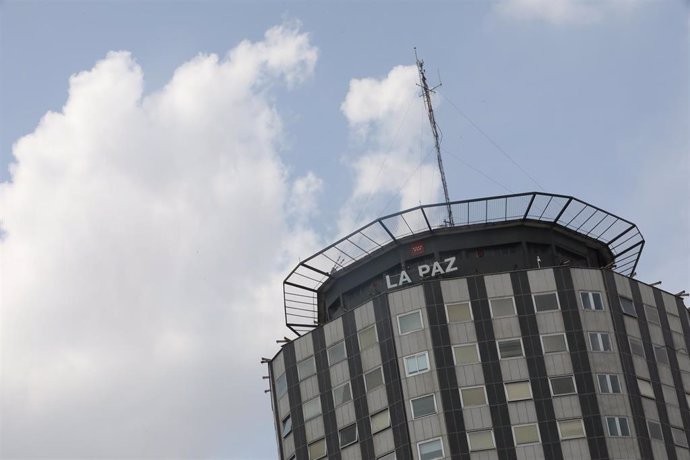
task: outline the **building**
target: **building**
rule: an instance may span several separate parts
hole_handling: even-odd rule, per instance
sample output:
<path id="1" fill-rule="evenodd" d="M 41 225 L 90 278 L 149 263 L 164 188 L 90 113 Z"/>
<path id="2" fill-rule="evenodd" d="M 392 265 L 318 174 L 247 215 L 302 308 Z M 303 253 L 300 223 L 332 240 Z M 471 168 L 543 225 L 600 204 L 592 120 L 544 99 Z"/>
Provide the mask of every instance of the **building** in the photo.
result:
<path id="1" fill-rule="evenodd" d="M 286 343 L 268 364 L 280 459 L 532 459 L 690 459 L 690 319 L 681 297 L 635 279 L 635 271 L 645 241 L 633 223 L 572 197 L 540 193 L 527 193 L 451 203 L 418 207 L 378 219 L 301 262 L 284 281 L 286 325 L 300 336 Z"/>

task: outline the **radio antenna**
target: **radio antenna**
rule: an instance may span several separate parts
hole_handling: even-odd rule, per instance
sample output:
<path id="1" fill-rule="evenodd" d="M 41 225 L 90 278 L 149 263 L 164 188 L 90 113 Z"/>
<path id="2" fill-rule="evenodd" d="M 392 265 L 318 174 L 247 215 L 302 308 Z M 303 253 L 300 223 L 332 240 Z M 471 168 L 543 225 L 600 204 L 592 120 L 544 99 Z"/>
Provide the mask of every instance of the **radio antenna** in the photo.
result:
<path id="1" fill-rule="evenodd" d="M 454 226 L 452 210 L 443 166 L 438 129 L 433 110 L 431 99 L 431 93 L 442 84 L 441 83 L 433 88 L 429 88 L 425 73 L 423 61 L 418 58 L 415 46 L 414 50 L 417 68 L 419 73 L 420 83 L 419 85 L 422 89 L 422 96 L 424 100 L 425 107 L 427 110 L 433 136 L 439 169 L 444 193 L 448 216 L 447 225 Z"/>

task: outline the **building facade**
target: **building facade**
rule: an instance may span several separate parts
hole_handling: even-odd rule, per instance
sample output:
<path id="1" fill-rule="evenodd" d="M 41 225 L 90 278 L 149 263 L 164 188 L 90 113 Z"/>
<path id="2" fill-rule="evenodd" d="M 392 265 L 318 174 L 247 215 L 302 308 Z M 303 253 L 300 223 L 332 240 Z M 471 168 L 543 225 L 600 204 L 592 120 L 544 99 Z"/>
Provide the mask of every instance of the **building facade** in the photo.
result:
<path id="1" fill-rule="evenodd" d="M 543 194 L 523 194 L 454 203 L 450 217 L 444 205 L 415 208 L 377 220 L 302 262 L 285 281 L 286 323 L 301 336 L 285 344 L 268 364 L 280 459 L 529 459 L 690 459 L 690 319 L 681 297 L 633 279 L 644 241 L 634 224 L 572 197 Z"/>

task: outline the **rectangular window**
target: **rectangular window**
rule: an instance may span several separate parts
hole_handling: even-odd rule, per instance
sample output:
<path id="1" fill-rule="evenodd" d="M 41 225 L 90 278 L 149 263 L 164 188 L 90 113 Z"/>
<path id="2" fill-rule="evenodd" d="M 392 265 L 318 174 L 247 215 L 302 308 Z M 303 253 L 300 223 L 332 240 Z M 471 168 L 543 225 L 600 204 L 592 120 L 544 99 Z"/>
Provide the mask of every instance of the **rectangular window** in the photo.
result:
<path id="1" fill-rule="evenodd" d="M 635 307 L 632 300 L 624 297 L 619 297 L 620 301 L 621 309 L 623 313 L 632 316 L 637 317 L 637 315 Z"/>
<path id="2" fill-rule="evenodd" d="M 329 367 L 347 358 L 346 352 L 345 343 L 346 342 L 342 341 L 332 346 L 327 350 Z"/>
<path id="3" fill-rule="evenodd" d="M 513 297 L 506 297 L 508 298 L 489 299 L 491 316 L 495 318 L 510 316 L 515 316 L 516 312 L 515 305 Z"/>
<path id="4" fill-rule="evenodd" d="M 532 399 L 532 395 L 531 386 L 529 381 L 522 381 L 518 382 L 514 382 L 506 383 L 503 385 L 505 386 L 506 398 L 508 402 L 523 400 Z"/>
<path id="5" fill-rule="evenodd" d="M 357 441 L 357 428 L 356 424 L 352 424 L 340 430 L 339 429 L 340 448 L 344 447 L 354 443 Z"/>
<path id="6" fill-rule="evenodd" d="M 522 345 L 522 340 L 518 338 L 519 339 L 512 339 L 497 341 L 498 350 L 500 359 L 505 359 L 519 357 L 523 357 L 524 353 Z"/>
<path id="7" fill-rule="evenodd" d="M 598 332 L 594 333 L 589 333 L 590 345 L 591 351 L 596 352 L 608 352 L 612 351 L 612 345 L 609 333 L 601 333 Z"/>
<path id="8" fill-rule="evenodd" d="M 385 429 L 390 426 L 390 418 L 389 411 L 390 410 L 386 409 L 375 414 L 370 417 L 371 430 L 372 434 L 376 433 Z"/>
<path id="9" fill-rule="evenodd" d="M 434 394 L 428 395 L 413 399 L 410 400 L 411 410 L 413 419 L 419 418 L 437 413 L 437 409 Z"/>
<path id="10" fill-rule="evenodd" d="M 539 429 L 537 424 L 527 424 L 525 425 L 518 425 L 512 427 L 514 439 L 516 445 L 521 445 L 532 444 L 541 442 L 540 436 Z"/>
<path id="11" fill-rule="evenodd" d="M 664 365 L 669 365 L 669 358 L 667 350 L 665 346 L 654 346 L 654 351 L 657 363 L 666 364 Z"/>
<path id="12" fill-rule="evenodd" d="M 456 365 L 475 364 L 480 362 L 480 358 L 479 353 L 478 344 L 470 344 L 466 345 L 453 346 L 454 360 Z"/>
<path id="13" fill-rule="evenodd" d="M 292 416 L 288 415 L 282 420 L 282 436 L 285 437 L 289 435 L 292 430 L 292 422 L 291 417 Z"/>
<path id="14" fill-rule="evenodd" d="M 364 375 L 365 387 L 367 392 L 372 390 L 382 385 L 383 385 L 384 381 L 383 376 L 382 367 L 378 367 L 368 372 Z"/>
<path id="15" fill-rule="evenodd" d="M 683 447 L 688 449 L 688 442 L 686 434 L 684 430 L 678 428 L 672 427 L 671 428 L 673 440 L 675 445 Z"/>
<path id="16" fill-rule="evenodd" d="M 321 439 L 308 445 L 309 460 L 315 460 L 326 457 L 327 452 L 326 449 L 326 443 L 325 439 Z"/>
<path id="17" fill-rule="evenodd" d="M 303 412 L 304 422 L 315 417 L 321 415 L 322 411 L 321 410 L 321 406 L 320 397 L 316 397 L 304 403 L 302 407 L 303 408 Z"/>
<path id="18" fill-rule="evenodd" d="M 480 431 L 468 432 L 467 435 L 470 451 L 478 451 L 491 449 L 495 448 L 495 442 L 492 430 L 488 430 L 484 431 Z"/>
<path id="19" fill-rule="evenodd" d="M 417 445 L 419 457 L 420 460 L 430 460 L 439 459 L 444 457 L 444 452 L 442 440 L 441 438 L 436 438 L 436 439 L 420 442 Z"/>
<path id="20" fill-rule="evenodd" d="M 349 381 L 339 386 L 333 388 L 334 407 L 340 406 L 346 402 L 350 401 L 352 398 L 351 387 Z"/>
<path id="21" fill-rule="evenodd" d="M 648 426 L 648 429 L 651 439 L 663 441 L 663 435 L 662 428 L 659 422 L 653 421 L 651 421 L 651 420 L 647 422 Z"/>
<path id="22" fill-rule="evenodd" d="M 645 358 L 645 354 L 643 344 L 641 340 L 634 337 L 629 337 L 629 341 L 631 352 L 634 355 L 641 356 L 639 357 Z"/>
<path id="23" fill-rule="evenodd" d="M 417 310 L 406 314 L 400 315 L 397 318 L 399 329 L 400 336 L 402 335 L 417 331 L 423 329 L 423 322 L 421 312 L 420 310 Z"/>
<path id="24" fill-rule="evenodd" d="M 594 292 L 584 291 L 580 292 L 580 296 L 582 304 L 583 309 L 590 310 L 600 311 L 604 310 L 601 294 L 598 292 Z"/>
<path id="25" fill-rule="evenodd" d="M 568 350 L 567 342 L 565 334 L 555 334 L 553 335 L 542 335 L 541 338 L 542 346 L 544 354 L 553 353 L 563 352 L 567 352 Z"/>
<path id="26" fill-rule="evenodd" d="M 283 373 L 276 379 L 275 384 L 276 397 L 279 399 L 287 392 L 287 386 L 286 375 L 287 374 Z"/>
<path id="27" fill-rule="evenodd" d="M 641 396 L 652 399 L 655 399 L 654 391 L 650 381 L 638 378 L 637 379 L 638 386 Z"/>
<path id="28" fill-rule="evenodd" d="M 562 420 L 557 422 L 558 426 L 559 434 L 561 440 L 580 438 L 585 437 L 585 431 L 582 419 L 574 419 L 570 420 Z"/>
<path id="29" fill-rule="evenodd" d="M 614 437 L 628 437 L 631 435 L 629 427 L 628 420 L 626 417 L 606 417 L 606 424 L 608 431 L 609 436 Z"/>
<path id="30" fill-rule="evenodd" d="M 299 380 L 303 380 L 312 375 L 316 374 L 316 369 L 314 357 L 313 356 L 298 363 L 297 365 Z"/>
<path id="31" fill-rule="evenodd" d="M 473 320 L 471 306 L 469 302 L 462 302 L 460 303 L 456 303 L 446 304 L 446 311 L 447 319 L 448 323 L 457 322 L 467 322 Z"/>
<path id="32" fill-rule="evenodd" d="M 372 346 L 378 342 L 377 330 L 375 324 L 358 332 L 359 346 L 360 351 L 368 348 Z"/>
<path id="33" fill-rule="evenodd" d="M 549 381 L 551 388 L 551 392 L 553 396 L 567 395 L 576 393 L 576 387 L 575 383 L 574 376 L 570 375 L 569 376 L 551 377 Z"/>
<path id="34" fill-rule="evenodd" d="M 658 310 L 654 307 L 646 304 L 644 306 L 646 318 L 648 322 L 649 322 L 660 325 L 660 319 Z"/>
<path id="35" fill-rule="evenodd" d="M 537 312 L 541 312 L 559 310 L 559 305 L 557 293 L 553 292 L 549 293 L 535 294 L 533 295 L 535 310 Z"/>
<path id="36" fill-rule="evenodd" d="M 406 372 L 406 376 L 410 376 L 423 373 L 429 370 L 429 363 L 428 352 L 424 352 L 409 356 L 404 357 L 404 364 Z"/>
<path id="37" fill-rule="evenodd" d="M 614 374 L 598 374 L 597 379 L 599 384 L 599 388 L 601 393 L 621 393 L 621 387 L 620 383 L 619 376 Z"/>
<path id="38" fill-rule="evenodd" d="M 484 386 L 478 386 L 476 387 L 461 388 L 460 391 L 461 401 L 462 407 L 469 407 L 482 406 L 487 405 L 487 397 L 486 390 Z"/>

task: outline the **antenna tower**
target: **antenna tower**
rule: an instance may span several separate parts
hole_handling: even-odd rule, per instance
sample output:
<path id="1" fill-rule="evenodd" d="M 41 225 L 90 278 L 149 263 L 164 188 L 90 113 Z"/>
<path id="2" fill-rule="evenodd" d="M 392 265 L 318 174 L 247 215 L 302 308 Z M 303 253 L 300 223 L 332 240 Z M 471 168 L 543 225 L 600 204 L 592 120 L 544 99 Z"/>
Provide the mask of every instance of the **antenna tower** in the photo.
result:
<path id="1" fill-rule="evenodd" d="M 416 63 L 418 70 L 425 106 L 427 110 L 432 132 L 434 139 L 435 148 L 437 156 L 437 160 L 442 182 L 447 210 L 448 216 L 446 223 L 450 226 L 454 225 L 452 210 L 443 165 L 440 147 L 440 143 L 438 129 L 433 110 L 431 99 L 431 94 L 440 84 L 433 88 L 429 88 L 423 65 L 423 61 L 418 58 L 415 47 L 415 53 Z"/>

